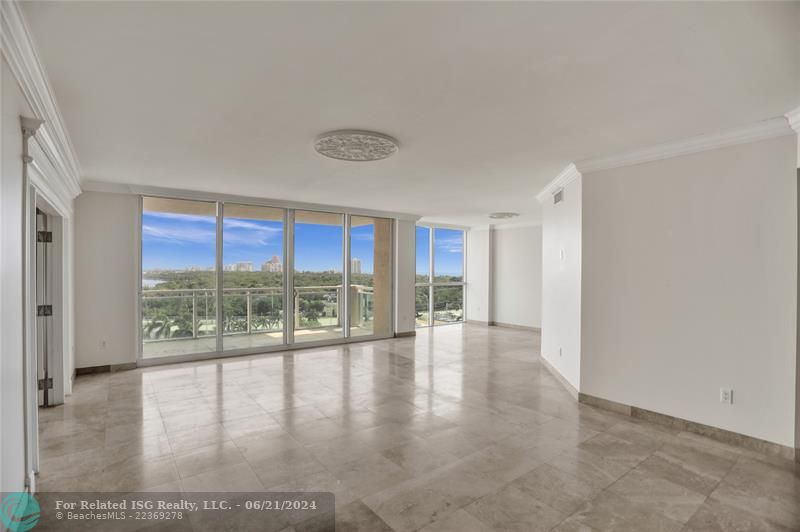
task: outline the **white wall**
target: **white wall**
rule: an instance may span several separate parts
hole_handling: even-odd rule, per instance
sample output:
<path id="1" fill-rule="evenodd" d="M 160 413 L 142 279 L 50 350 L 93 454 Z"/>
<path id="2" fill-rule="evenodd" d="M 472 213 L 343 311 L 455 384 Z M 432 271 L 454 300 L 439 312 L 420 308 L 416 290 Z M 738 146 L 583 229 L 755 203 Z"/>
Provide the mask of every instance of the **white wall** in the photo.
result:
<path id="1" fill-rule="evenodd" d="M 492 321 L 502 324 L 507 324 L 537 328 L 541 328 L 542 274 L 542 226 L 504 227 L 500 225 L 493 228 L 493 265 Z"/>
<path id="2" fill-rule="evenodd" d="M 582 229 L 581 224 L 582 180 L 580 176 L 564 187 L 564 200 L 555 205 L 549 197 L 542 206 L 543 214 L 542 239 L 542 356 L 561 373 L 563 377 L 577 389 L 581 390 L 581 255 Z"/>
<path id="3" fill-rule="evenodd" d="M 403 333 L 415 331 L 415 240 L 416 225 L 414 221 L 395 220 L 395 258 L 396 262 L 395 275 L 395 333 Z"/>
<path id="4" fill-rule="evenodd" d="M 22 324 L 22 192 L 22 139 L 19 116 L 32 114 L 4 58 L 2 64 L 2 129 L 0 191 L 0 268 L 0 492 L 21 491 L 24 486 L 24 426 Z"/>
<path id="5" fill-rule="evenodd" d="M 136 334 L 136 290 L 138 283 L 138 247 L 137 230 L 139 199 L 133 195 L 85 192 L 75 200 L 75 334 L 76 342 L 75 363 L 78 368 L 135 362 L 137 357 Z M 105 342 L 106 348 L 101 348 L 101 342 Z"/>
<path id="6" fill-rule="evenodd" d="M 796 352 L 797 214 L 796 136 L 785 137 L 583 175 L 583 247 L 581 343 L 581 392 L 787 445 L 794 446 Z M 719 388 L 725 386 L 734 389 L 734 405 L 719 402 Z M 546 250 L 555 245 L 545 232 Z M 552 356 L 553 342 L 549 338 L 547 355 Z M 545 339 L 552 324 L 545 320 Z"/>
<path id="7" fill-rule="evenodd" d="M 482 228 L 473 228 L 466 232 L 467 245 L 466 250 L 467 255 L 466 260 L 467 281 L 466 288 L 466 320 L 487 324 L 492 321 L 491 312 L 492 297 L 491 293 L 492 273 L 492 230 L 489 226 Z"/>

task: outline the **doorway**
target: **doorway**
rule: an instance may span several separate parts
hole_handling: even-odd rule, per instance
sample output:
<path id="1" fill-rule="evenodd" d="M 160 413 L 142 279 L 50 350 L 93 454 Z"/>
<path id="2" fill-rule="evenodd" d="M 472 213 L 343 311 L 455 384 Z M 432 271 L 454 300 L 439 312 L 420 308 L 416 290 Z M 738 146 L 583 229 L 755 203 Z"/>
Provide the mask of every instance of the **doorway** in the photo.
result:
<path id="1" fill-rule="evenodd" d="M 31 488 L 35 492 L 35 476 L 39 471 L 39 419 L 41 410 L 63 404 L 65 393 L 65 366 L 64 362 L 66 328 L 65 324 L 67 304 L 65 304 L 65 250 L 66 222 L 58 210 L 32 185 L 28 189 L 26 220 L 26 279 L 25 283 L 26 299 L 25 311 L 26 345 L 25 373 L 26 377 L 26 468 Z"/>
<path id="2" fill-rule="evenodd" d="M 35 308 L 35 342 L 38 406 L 47 408 L 64 403 L 62 337 L 63 331 L 61 327 L 62 298 L 60 282 L 61 276 L 61 218 L 42 198 L 37 196 L 35 215 L 34 260 L 32 265 L 35 269 L 33 285 Z"/>

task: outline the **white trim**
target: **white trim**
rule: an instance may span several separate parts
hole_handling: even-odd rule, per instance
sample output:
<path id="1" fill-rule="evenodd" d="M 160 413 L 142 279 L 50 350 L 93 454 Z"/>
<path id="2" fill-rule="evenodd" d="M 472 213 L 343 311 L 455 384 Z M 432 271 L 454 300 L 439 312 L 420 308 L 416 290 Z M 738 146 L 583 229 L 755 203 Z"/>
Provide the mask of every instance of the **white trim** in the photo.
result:
<path id="1" fill-rule="evenodd" d="M 477 232 L 488 231 L 492 229 L 493 224 L 489 223 L 491 224 L 482 225 L 478 225 L 469 227 L 467 231 L 470 232 Z"/>
<path id="2" fill-rule="evenodd" d="M 514 223 L 496 224 L 492 225 L 490 229 L 497 230 L 502 230 L 523 228 L 532 227 L 540 227 L 543 225 L 543 221 L 539 220 L 540 221 L 531 221 Z"/>
<path id="3" fill-rule="evenodd" d="M 426 221 L 419 217 L 416 221 L 416 226 L 422 226 L 430 228 L 437 228 L 457 230 L 464 231 L 468 231 L 472 228 L 470 226 L 444 223 L 430 222 Z"/>
<path id="4" fill-rule="evenodd" d="M 59 176 L 58 170 L 47 154 L 40 138 L 40 129 L 33 138 L 36 142 L 29 142 L 29 154 L 32 159 L 30 166 L 33 171 L 30 176 L 31 183 L 35 185 L 39 194 L 44 196 L 47 200 L 58 212 L 63 217 L 70 218 L 73 211 L 72 204 L 74 197 L 71 190 L 67 188 L 67 184 Z"/>
<path id="5" fill-rule="evenodd" d="M 36 116 L 46 121 L 36 134 L 39 145 L 56 170 L 55 175 L 60 183 L 57 188 L 62 188 L 70 199 L 81 193 L 80 180 L 81 170 L 74 150 L 55 99 L 53 91 L 40 60 L 18 1 L 4 1 L 0 3 L 0 19 L 1 23 L 0 38 L 2 45 L 2 54 L 6 59 L 14 75 L 27 102 Z"/>
<path id="6" fill-rule="evenodd" d="M 93 181 L 84 181 L 82 190 L 95 192 L 124 194 L 204 201 L 215 201 L 250 205 L 326 212 L 338 214 L 350 214 L 369 217 L 391 218 L 416 222 L 421 217 L 412 214 L 387 211 L 374 210 L 343 206 L 338 206 L 300 202 L 276 199 L 260 198 L 181 189 L 175 189 L 160 187 Z"/>
<path id="7" fill-rule="evenodd" d="M 788 115 L 725 131 L 711 134 L 697 136 L 673 142 L 664 143 L 618 155 L 578 161 L 575 165 L 582 174 L 660 160 L 710 150 L 778 137 L 792 133 L 792 129 L 789 125 L 789 115 Z"/>
<path id="8" fill-rule="evenodd" d="M 571 163 L 566 167 L 549 183 L 537 194 L 536 198 L 540 203 L 544 203 L 546 201 L 554 194 L 565 187 L 574 180 L 581 176 L 581 174 L 575 164 Z"/>
<path id="9" fill-rule="evenodd" d="M 798 107 L 785 114 L 785 116 L 789 123 L 789 125 L 796 133 L 800 134 L 800 107 Z"/>
<path id="10" fill-rule="evenodd" d="M 61 355 L 58 359 L 56 366 L 60 366 L 62 386 L 56 393 L 57 404 L 63 403 L 63 396 L 72 394 L 72 375 L 74 368 L 74 302 L 72 274 L 74 237 L 73 226 L 73 205 L 74 199 L 64 180 L 59 178 L 59 170 L 52 162 L 41 143 L 40 135 L 44 125 L 42 125 L 33 137 L 28 140 L 28 154 L 30 158 L 26 166 L 29 185 L 35 190 L 36 196 L 49 205 L 54 212 L 50 214 L 59 218 L 60 227 L 58 229 L 60 250 L 57 269 L 61 277 L 58 282 L 60 293 L 59 310 L 61 333 L 60 339 Z"/>

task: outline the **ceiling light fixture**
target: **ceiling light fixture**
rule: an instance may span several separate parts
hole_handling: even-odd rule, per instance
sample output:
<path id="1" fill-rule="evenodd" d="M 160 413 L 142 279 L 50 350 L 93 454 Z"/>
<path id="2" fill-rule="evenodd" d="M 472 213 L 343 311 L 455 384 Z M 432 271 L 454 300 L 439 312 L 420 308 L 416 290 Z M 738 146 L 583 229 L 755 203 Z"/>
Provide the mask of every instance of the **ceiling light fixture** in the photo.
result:
<path id="1" fill-rule="evenodd" d="M 490 214 L 489 213 L 489 218 L 494 219 L 508 219 L 513 218 L 519 216 L 519 213 L 511 212 L 495 212 Z"/>
<path id="2" fill-rule="evenodd" d="M 327 157 L 348 161 L 373 161 L 387 158 L 398 152 L 398 144 L 397 140 L 389 136 L 376 132 L 356 130 L 339 130 L 329 132 L 322 135 L 316 140 L 314 147 L 317 152 Z"/>

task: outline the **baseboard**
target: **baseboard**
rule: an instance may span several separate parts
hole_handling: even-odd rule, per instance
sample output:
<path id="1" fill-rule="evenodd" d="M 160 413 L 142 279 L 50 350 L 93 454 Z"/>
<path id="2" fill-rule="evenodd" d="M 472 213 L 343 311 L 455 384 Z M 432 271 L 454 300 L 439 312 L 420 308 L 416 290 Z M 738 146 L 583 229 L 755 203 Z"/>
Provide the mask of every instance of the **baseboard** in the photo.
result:
<path id="1" fill-rule="evenodd" d="M 137 363 L 133 362 L 131 363 L 127 363 L 108 365 L 103 365 L 79 368 L 75 368 L 75 374 L 76 376 L 93 374 L 132 370 L 138 367 Z"/>
<path id="2" fill-rule="evenodd" d="M 468 319 L 467 321 L 466 319 L 466 323 L 472 325 L 486 326 L 489 327 L 491 323 L 487 321 L 476 320 L 472 320 Z"/>
<path id="3" fill-rule="evenodd" d="M 627 405 L 581 393 L 579 393 L 578 401 L 581 403 L 624 415 L 628 416 L 632 416 L 632 407 Z"/>
<path id="4" fill-rule="evenodd" d="M 540 360 L 545 368 L 552 374 L 573 398 L 577 401 L 579 401 L 579 392 L 562 374 L 543 357 L 539 356 Z"/>
<path id="5" fill-rule="evenodd" d="M 401 332 L 396 332 L 394 336 L 397 338 L 409 337 L 413 337 L 416 336 L 416 331 L 405 331 Z"/>
<path id="6" fill-rule="evenodd" d="M 800 450 L 772 442 L 704 424 L 605 399 L 585 394 L 580 392 L 578 402 L 599 408 L 661 425 L 696 434 L 730 445 L 746 449 L 770 456 L 775 456 L 788 460 L 794 460 L 800 463 Z"/>
<path id="7" fill-rule="evenodd" d="M 507 323 L 494 321 L 487 322 L 491 326 L 523 330 L 534 332 L 541 333 L 541 328 Z"/>

